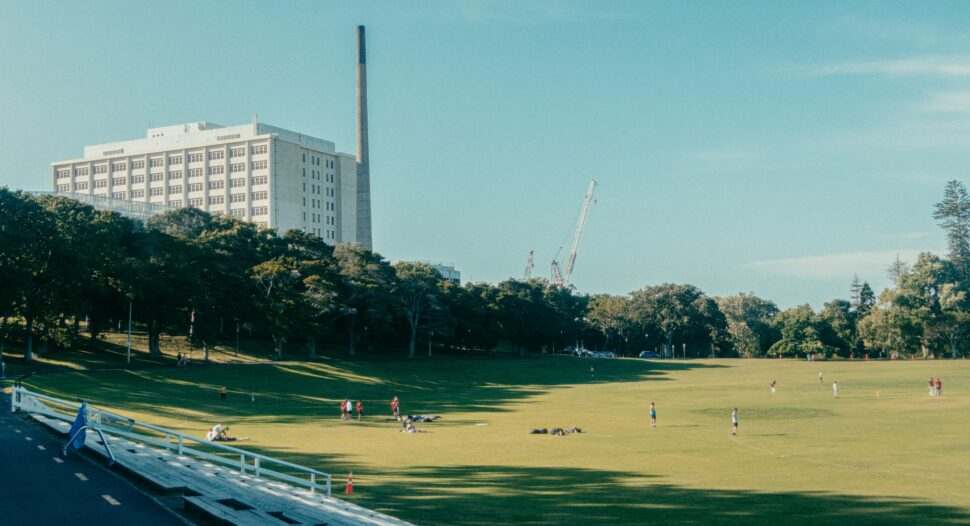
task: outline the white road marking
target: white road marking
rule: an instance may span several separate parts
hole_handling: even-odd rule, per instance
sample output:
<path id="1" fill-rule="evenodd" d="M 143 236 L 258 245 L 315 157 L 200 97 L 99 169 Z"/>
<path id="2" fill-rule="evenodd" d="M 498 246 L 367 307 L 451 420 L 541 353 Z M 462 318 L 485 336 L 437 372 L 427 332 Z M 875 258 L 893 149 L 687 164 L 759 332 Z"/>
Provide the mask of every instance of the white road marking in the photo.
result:
<path id="1" fill-rule="evenodd" d="M 40 450 L 46 450 L 46 447 L 42 445 L 37 445 L 37 448 Z"/>
<path id="2" fill-rule="evenodd" d="M 109 495 L 106 494 L 101 496 L 110 504 L 114 506 L 118 506 L 122 504 L 121 503 Z"/>
<path id="3" fill-rule="evenodd" d="M 88 480 L 86 476 L 82 473 L 75 473 L 75 475 L 78 479 L 82 481 L 86 481 Z"/>
<path id="4" fill-rule="evenodd" d="M 57 457 L 52 457 L 55 462 L 58 463 L 62 463 L 64 462 L 61 458 Z"/>

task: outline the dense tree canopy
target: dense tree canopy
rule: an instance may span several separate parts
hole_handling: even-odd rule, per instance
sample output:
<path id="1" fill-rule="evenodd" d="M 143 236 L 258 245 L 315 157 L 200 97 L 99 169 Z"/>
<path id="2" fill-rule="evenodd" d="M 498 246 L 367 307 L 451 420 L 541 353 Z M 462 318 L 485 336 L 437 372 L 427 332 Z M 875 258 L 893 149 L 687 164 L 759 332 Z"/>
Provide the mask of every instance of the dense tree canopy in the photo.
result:
<path id="1" fill-rule="evenodd" d="M 867 282 L 852 276 L 845 299 L 834 298 L 817 311 L 807 304 L 783 310 L 750 292 L 714 298 L 691 284 L 650 285 L 624 295 L 597 294 L 589 296 L 536 279 L 460 285 L 443 279 L 431 265 L 405 262 L 394 264 L 358 245 L 329 245 L 317 236 L 292 230 L 283 234 L 229 217 L 186 208 L 153 217 L 144 225 L 111 212 L 97 210 L 64 197 L 29 195 L 0 189 L 0 354 L 12 329 L 19 331 L 27 360 L 50 346 L 68 349 L 81 345 L 83 332 L 91 343 L 104 331 L 127 320 L 129 307 L 135 324 L 148 334 L 149 353 L 160 354 L 161 334 L 181 335 L 204 349 L 224 336 L 226 326 L 243 327 L 256 338 L 272 341 L 273 355 L 282 359 L 286 343 L 301 343 L 311 359 L 317 356 L 320 341 L 351 356 L 376 348 L 414 358 L 419 343 L 447 352 L 553 352 L 575 345 L 631 356 L 648 349 L 670 357 L 854 356 L 966 356 L 970 334 L 970 198 L 962 182 L 950 181 L 932 214 L 947 234 L 949 249 L 946 258 L 923 252 L 912 265 L 898 257 L 886 267 L 894 285 L 877 296 Z"/>

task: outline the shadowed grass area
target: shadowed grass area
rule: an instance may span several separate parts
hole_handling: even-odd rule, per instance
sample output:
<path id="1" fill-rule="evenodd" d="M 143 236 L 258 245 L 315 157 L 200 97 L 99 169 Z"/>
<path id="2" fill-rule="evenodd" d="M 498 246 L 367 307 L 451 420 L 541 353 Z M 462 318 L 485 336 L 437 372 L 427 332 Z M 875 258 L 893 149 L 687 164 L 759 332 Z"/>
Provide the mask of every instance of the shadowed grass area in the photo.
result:
<path id="1" fill-rule="evenodd" d="M 355 502 L 422 524 L 558 524 L 575 521 L 598 524 L 767 524 L 782 521 L 795 524 L 970 524 L 968 461 L 970 362 L 833 362 L 702 360 L 693 361 L 585 360 L 561 357 L 522 359 L 446 359 L 412 362 L 354 363 L 334 360 L 69 372 L 31 377 L 31 387 L 68 399 L 83 396 L 93 404 L 199 436 L 215 422 L 231 424 L 233 433 L 251 439 L 239 445 L 333 473 L 338 491 L 348 471 L 354 470 Z M 405 435 L 389 416 L 389 399 L 400 396 L 403 412 L 442 415 L 439 422 L 418 425 L 425 433 Z M 339 400 L 364 399 L 366 416 L 362 421 L 342 422 L 337 418 Z M 527 434 L 532 427 L 579 426 L 585 432 L 564 437 Z M 944 399 L 930 399 L 922 385 L 930 375 L 944 377 Z M 738 406 L 741 417 L 740 436 L 730 437 L 730 409 Z M 646 413 L 650 400 L 657 403 L 660 427 L 650 428 Z M 832 399 L 831 384 L 838 380 L 842 398 Z M 219 401 L 219 386 L 229 389 L 228 401 Z M 767 390 L 771 379 L 779 380 L 777 394 Z M 818 383 L 818 370 L 825 370 L 826 383 Z"/>

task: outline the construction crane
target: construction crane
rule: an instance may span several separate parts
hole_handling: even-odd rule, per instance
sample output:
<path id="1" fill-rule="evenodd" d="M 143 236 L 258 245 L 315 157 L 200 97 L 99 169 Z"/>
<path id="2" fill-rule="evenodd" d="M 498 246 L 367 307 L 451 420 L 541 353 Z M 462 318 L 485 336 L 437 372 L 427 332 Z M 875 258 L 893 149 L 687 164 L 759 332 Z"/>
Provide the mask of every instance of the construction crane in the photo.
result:
<path id="1" fill-rule="evenodd" d="M 594 178 L 591 182 L 586 193 L 569 254 L 564 273 L 558 260 L 559 252 L 551 263 L 551 280 L 552 284 L 558 287 L 569 287 L 573 271 L 578 250 L 588 215 L 590 206 L 593 200 L 593 194 L 597 183 Z"/>
<path id="2" fill-rule="evenodd" d="M 532 276 L 534 265 L 534 251 L 530 250 L 527 264 L 524 271 L 524 279 L 529 280 Z"/>

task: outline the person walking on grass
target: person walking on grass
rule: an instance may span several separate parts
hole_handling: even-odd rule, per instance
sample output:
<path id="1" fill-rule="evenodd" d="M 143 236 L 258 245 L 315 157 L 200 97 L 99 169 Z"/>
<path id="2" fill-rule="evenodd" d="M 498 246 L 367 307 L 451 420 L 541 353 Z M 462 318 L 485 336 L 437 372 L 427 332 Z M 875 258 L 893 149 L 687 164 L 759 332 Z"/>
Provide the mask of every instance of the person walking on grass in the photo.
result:
<path id="1" fill-rule="evenodd" d="M 776 391 L 776 385 L 777 381 L 774 379 L 773 379 L 770 385 L 770 390 L 773 395 Z"/>
<path id="2" fill-rule="evenodd" d="M 400 421 L 401 417 L 400 416 L 400 403 L 398 397 L 394 396 L 391 402 L 392 415 L 396 420 Z"/>
<path id="3" fill-rule="evenodd" d="M 219 392 L 221 401 L 225 401 L 227 398 L 227 391 L 225 386 L 221 386 Z"/>
<path id="4" fill-rule="evenodd" d="M 363 413 L 363 404 L 362 400 L 358 400 L 356 404 L 357 417 L 358 421 L 360 421 L 362 417 Z"/>
<path id="5" fill-rule="evenodd" d="M 931 376 L 928 383 L 929 387 L 929 396 L 931 397 L 935 396 L 936 392 L 935 391 L 935 384 L 934 380 Z"/>
<path id="6" fill-rule="evenodd" d="M 820 370 L 818 374 L 819 385 L 823 383 L 823 372 Z"/>
<path id="7" fill-rule="evenodd" d="M 941 380 L 938 376 L 935 381 L 935 384 L 936 394 L 938 397 L 942 397 L 942 382 Z"/>
<path id="8" fill-rule="evenodd" d="M 731 415 L 732 421 L 732 436 L 736 436 L 739 422 L 738 409 L 734 408 Z"/>
<path id="9" fill-rule="evenodd" d="M 650 417 L 651 421 L 651 427 L 656 427 L 657 418 L 657 414 L 656 410 L 655 403 L 652 401 L 650 405 L 649 412 Z"/>
<path id="10" fill-rule="evenodd" d="M 593 366 L 591 366 L 590 369 L 590 376 L 591 378 L 595 378 L 595 370 Z"/>
<path id="11" fill-rule="evenodd" d="M 839 388 L 837 382 L 833 382 L 832 388 L 833 392 L 833 397 L 836 399 L 840 398 L 839 397 Z"/>

